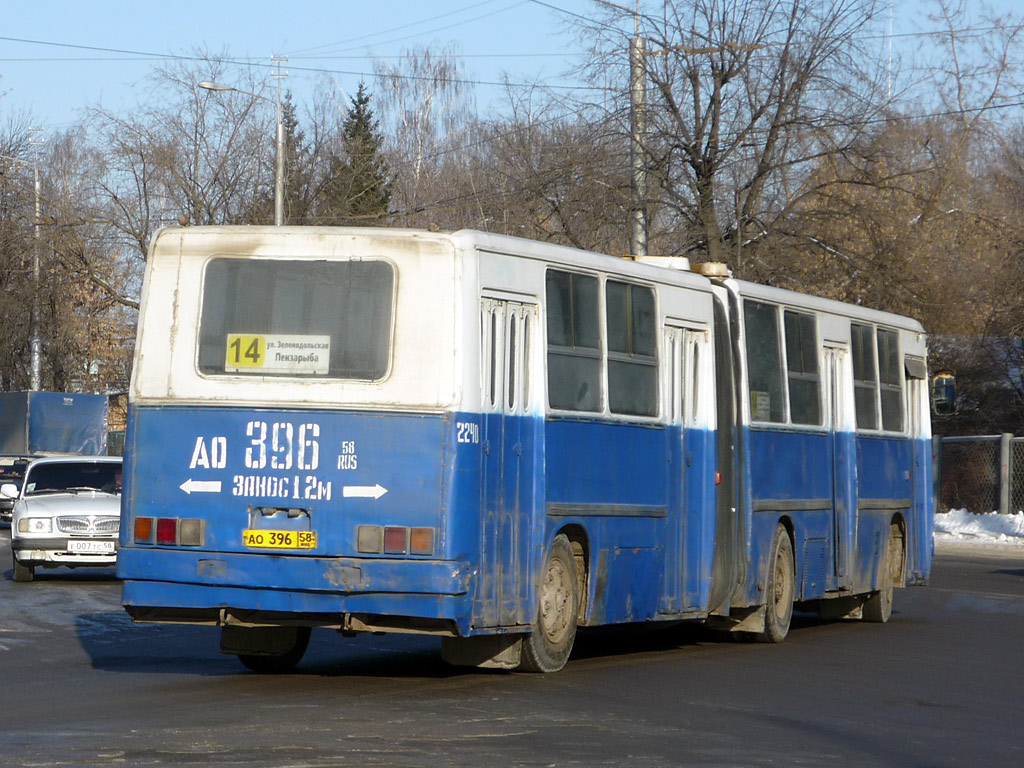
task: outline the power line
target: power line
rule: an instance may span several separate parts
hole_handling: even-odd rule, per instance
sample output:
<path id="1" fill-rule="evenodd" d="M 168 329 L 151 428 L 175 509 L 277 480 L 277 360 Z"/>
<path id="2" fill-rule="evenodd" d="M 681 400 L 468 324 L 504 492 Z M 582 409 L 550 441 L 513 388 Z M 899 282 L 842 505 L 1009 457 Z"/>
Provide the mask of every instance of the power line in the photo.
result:
<path id="1" fill-rule="evenodd" d="M 16 42 L 48 46 L 121 54 L 128 57 L 124 61 L 149 60 L 199 62 L 211 62 L 260 68 L 270 68 L 274 65 L 259 60 L 200 56 L 196 55 L 167 54 L 102 47 L 0 36 L 0 41 Z M 508 81 L 490 81 L 465 78 L 456 78 L 451 81 L 458 84 L 521 88 L 536 88 L 538 83 L 531 83 Z M 328 74 L 356 76 L 362 79 L 373 78 L 376 74 L 369 72 L 311 67 L 291 67 L 292 70 L 317 74 Z M 596 86 L 574 85 L 549 85 L 544 88 L 571 91 L 604 90 Z M 415 81 L 429 81 L 433 79 L 429 74 L 421 76 L 404 74 L 394 74 L 401 79 Z"/>
<path id="2" fill-rule="evenodd" d="M 422 24 L 451 16 L 486 5 L 492 4 L 500 0 L 483 0 L 465 7 L 427 18 L 394 27 L 374 33 L 365 34 L 335 42 L 298 50 L 292 53 L 292 57 L 299 57 L 301 54 L 346 44 L 357 41 L 363 41 L 369 38 L 380 36 L 405 29 L 418 24 Z"/>
<path id="3" fill-rule="evenodd" d="M 262 61 L 249 58 L 226 58 L 155 52 L 5 36 L 0 36 L 0 41 L 98 52 L 119 55 L 98 57 L 1 57 L 0 61 L 14 63 L 79 61 L 86 62 L 118 62 L 133 61 L 140 62 L 171 61 L 214 62 L 240 66 L 267 68 L 271 66 Z M 943 37 L 951 35 L 983 35 L 996 31 L 1024 31 L 1024 24 L 1012 25 L 994 25 L 901 33 L 893 35 L 869 35 L 858 38 L 862 40 L 876 40 L 894 38 Z M 509 10 L 529 2 L 561 14 L 617 31 L 622 31 L 611 25 L 541 0 L 521 0 L 512 5 L 485 15 L 434 30 L 425 31 L 409 37 L 415 37 L 455 26 Z M 302 55 L 310 51 L 346 43 L 366 36 L 300 50 L 294 57 L 308 60 L 329 59 L 363 60 L 401 59 L 402 56 L 342 55 L 338 54 Z M 554 53 L 460 54 L 458 58 L 505 58 L 576 57 L 589 55 L 585 52 L 560 52 Z M 297 71 L 319 74 L 335 74 L 356 76 L 362 78 L 372 77 L 374 73 L 318 67 L 292 67 Z M 479 80 L 465 78 L 454 81 L 466 85 L 532 88 L 537 83 L 525 83 Z M 442 18 L 498 1 L 485 0 L 461 9 L 422 20 L 427 21 Z M 544 87 L 563 90 L 605 90 L 599 87 L 580 85 L 548 85 Z M 423 22 L 413 22 L 374 34 L 383 34 L 412 26 Z M 426 78 L 412 75 L 398 75 L 405 79 L 414 80 Z M 397 40 L 379 43 L 383 45 Z"/>
<path id="4" fill-rule="evenodd" d="M 439 32 L 496 15 L 512 9 L 521 5 L 525 4 L 528 0 L 519 0 L 506 7 L 462 21 L 456 23 L 430 29 L 422 30 L 413 34 L 387 40 L 376 43 L 376 45 L 387 45 Z M 403 28 L 411 25 L 403 25 Z"/>

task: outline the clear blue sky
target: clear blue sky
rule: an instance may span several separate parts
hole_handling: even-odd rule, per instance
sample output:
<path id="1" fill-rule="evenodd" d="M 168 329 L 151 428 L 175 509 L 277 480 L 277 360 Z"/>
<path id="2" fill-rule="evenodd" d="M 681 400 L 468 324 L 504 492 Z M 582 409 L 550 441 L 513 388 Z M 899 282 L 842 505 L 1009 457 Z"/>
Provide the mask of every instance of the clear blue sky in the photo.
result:
<path id="1" fill-rule="evenodd" d="M 310 70 L 328 70 L 349 94 L 372 72 L 371 56 L 393 57 L 412 46 L 455 43 L 464 56 L 468 78 L 496 82 L 504 72 L 514 79 L 537 79 L 552 85 L 572 83 L 565 76 L 577 47 L 554 8 L 589 16 L 598 13 L 594 0 L 308 0 L 176 0 L 158 3 L 145 0 L 0 0 L 0 116 L 26 111 L 34 123 L 56 130 L 71 124 L 86 106 L 99 104 L 114 111 L 154 98 L 143 86 L 144 76 L 159 64 L 159 55 L 191 53 L 195 48 L 268 63 L 271 54 L 289 55 L 287 87 L 292 89 L 300 106 L 318 74 Z M 920 30 L 930 26 L 922 16 L 920 0 L 892 0 L 895 32 Z M 479 88 L 478 106 L 486 106 L 495 89 Z M 997 8 L 1016 11 L 1016 0 L 994 0 Z M 898 46 L 912 43 L 912 39 L 896 38 Z M 634 0 L 618 0 L 621 5 L 632 5 Z"/>
<path id="2" fill-rule="evenodd" d="M 560 77 L 568 65 L 563 54 L 573 43 L 555 10 L 529 0 L 268 0 L 179 0 L 159 3 L 141 0 L 0 0 L 0 94 L 0 114 L 28 109 L 36 123 L 59 129 L 73 122 L 83 107 L 98 104 L 115 110 L 152 97 L 139 86 L 144 77 L 160 61 L 119 51 L 161 55 L 190 53 L 197 47 L 236 58 L 268 62 L 271 55 L 288 55 L 289 86 L 300 100 L 318 74 L 307 69 L 331 70 L 345 91 L 354 93 L 363 73 L 372 74 L 371 56 L 390 57 L 417 45 L 456 43 L 464 58 L 469 78 L 496 82 L 504 71 L 513 77 L 540 78 L 551 84 L 566 81 Z M 590 0 L 551 0 L 550 5 L 587 15 L 596 7 Z"/>

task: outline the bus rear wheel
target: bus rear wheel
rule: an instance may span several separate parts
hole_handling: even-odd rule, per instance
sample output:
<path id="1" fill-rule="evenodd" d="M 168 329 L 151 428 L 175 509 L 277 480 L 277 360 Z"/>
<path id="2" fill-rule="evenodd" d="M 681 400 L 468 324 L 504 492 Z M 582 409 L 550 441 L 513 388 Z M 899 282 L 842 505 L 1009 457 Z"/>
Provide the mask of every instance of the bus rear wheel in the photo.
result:
<path id="1" fill-rule="evenodd" d="M 538 610 L 533 630 L 523 641 L 521 661 L 518 668 L 523 671 L 536 672 L 554 672 L 563 668 L 571 652 L 576 632 L 580 599 L 580 583 L 577 576 L 575 558 L 567 536 L 560 534 L 554 540 L 545 565 L 540 574 L 537 595 Z"/>
<path id="2" fill-rule="evenodd" d="M 292 670 L 301 660 L 308 646 L 311 633 L 310 627 L 292 627 L 254 628 L 250 631 L 264 633 L 273 637 L 274 650 L 260 653 L 248 653 L 240 652 L 236 654 L 240 662 L 249 670 L 263 674 L 280 674 Z"/>
<path id="3" fill-rule="evenodd" d="M 780 524 L 777 528 L 770 553 L 765 612 L 765 627 L 763 632 L 755 634 L 754 639 L 766 643 L 777 643 L 782 641 L 788 634 L 792 617 L 795 592 L 795 570 L 792 545 L 786 528 Z"/>
<path id="4" fill-rule="evenodd" d="M 894 596 L 894 588 L 899 576 L 902 560 L 902 537 L 899 527 L 893 523 L 883 556 L 879 590 L 868 597 L 863 606 L 863 620 L 875 623 L 886 623 L 891 616 Z"/>

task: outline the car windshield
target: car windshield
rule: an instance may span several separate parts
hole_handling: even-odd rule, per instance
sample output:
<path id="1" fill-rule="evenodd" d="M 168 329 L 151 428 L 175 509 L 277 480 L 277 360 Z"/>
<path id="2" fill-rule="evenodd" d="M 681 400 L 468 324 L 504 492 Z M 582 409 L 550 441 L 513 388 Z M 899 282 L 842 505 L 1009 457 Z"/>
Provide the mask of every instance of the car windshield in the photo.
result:
<path id="1" fill-rule="evenodd" d="M 122 468 L 120 463 L 106 462 L 69 462 L 39 464 L 31 469 L 26 480 L 25 496 L 69 491 L 88 490 L 103 491 L 109 493 L 120 493 L 121 487 Z"/>

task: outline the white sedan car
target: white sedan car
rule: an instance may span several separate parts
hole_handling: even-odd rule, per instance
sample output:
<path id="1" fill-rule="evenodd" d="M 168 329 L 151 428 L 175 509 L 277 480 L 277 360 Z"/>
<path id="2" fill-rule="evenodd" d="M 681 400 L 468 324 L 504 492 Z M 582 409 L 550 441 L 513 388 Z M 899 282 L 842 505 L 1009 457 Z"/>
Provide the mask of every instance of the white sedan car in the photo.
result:
<path id="1" fill-rule="evenodd" d="M 14 564 L 14 582 L 27 582 L 33 580 L 35 567 L 115 566 L 120 516 L 122 461 L 120 457 L 81 457 L 38 458 L 28 465 L 20 491 L 14 483 L 0 485 L 0 496 L 14 499 L 11 527 L 11 542 Z"/>

